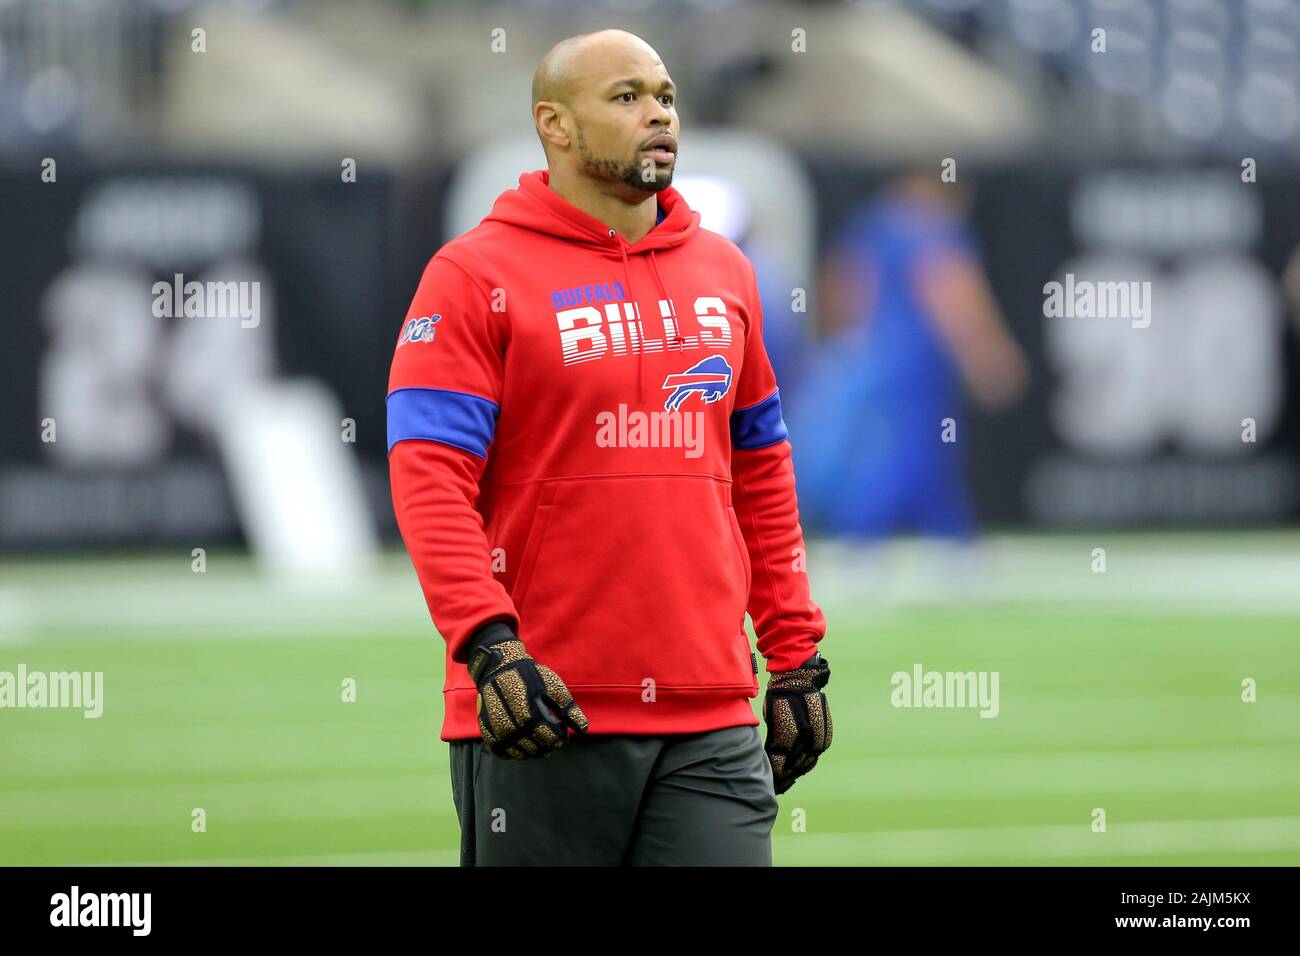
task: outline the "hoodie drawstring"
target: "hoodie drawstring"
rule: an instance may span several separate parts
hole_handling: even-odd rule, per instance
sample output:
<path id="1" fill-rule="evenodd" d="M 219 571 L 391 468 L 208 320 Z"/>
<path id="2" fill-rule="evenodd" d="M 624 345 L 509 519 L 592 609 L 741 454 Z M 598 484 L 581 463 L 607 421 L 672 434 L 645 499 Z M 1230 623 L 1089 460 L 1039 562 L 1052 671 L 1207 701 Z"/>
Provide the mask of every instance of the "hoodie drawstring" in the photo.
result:
<path id="1" fill-rule="evenodd" d="M 609 237 L 619 246 L 627 292 L 633 306 L 633 320 L 636 330 L 638 360 L 637 369 L 637 390 L 639 403 L 645 406 L 646 398 L 644 378 L 645 331 L 640 321 L 639 305 L 631 283 L 627 252 L 627 244 L 620 240 L 615 230 L 611 228 L 608 232 Z M 675 304 L 668 295 L 655 259 L 654 250 L 649 252 L 651 268 L 661 298 L 669 302 L 674 326 L 674 342 L 680 344 L 683 340 L 677 325 L 677 318 Z"/>
<path id="2" fill-rule="evenodd" d="M 650 253 L 650 260 L 651 268 L 655 276 L 659 291 L 662 298 L 669 303 L 670 315 L 673 321 L 674 337 L 674 342 L 679 345 L 685 340 L 681 334 L 676 309 L 676 303 L 668 294 L 657 264 L 653 249 Z"/>
<path id="3" fill-rule="evenodd" d="M 637 381 L 638 399 L 640 404 L 645 405 L 645 395 L 643 377 L 643 338 L 639 333 L 640 325 L 638 321 L 639 311 L 635 294 L 632 287 L 625 243 L 620 240 L 615 230 L 610 228 L 608 234 L 613 241 L 618 244 L 622 258 L 623 270 L 628 296 L 632 300 L 633 314 L 632 322 L 634 327 L 633 333 L 637 339 L 638 364 L 637 371 Z"/>

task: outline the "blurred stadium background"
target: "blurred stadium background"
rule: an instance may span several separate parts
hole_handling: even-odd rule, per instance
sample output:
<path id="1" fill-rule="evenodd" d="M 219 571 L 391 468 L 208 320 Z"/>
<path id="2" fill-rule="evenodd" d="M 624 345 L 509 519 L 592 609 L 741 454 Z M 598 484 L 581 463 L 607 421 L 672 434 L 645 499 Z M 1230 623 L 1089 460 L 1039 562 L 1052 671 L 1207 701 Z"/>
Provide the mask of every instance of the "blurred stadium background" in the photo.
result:
<path id="1" fill-rule="evenodd" d="M 914 0 L 890 3 L 585 2 L 191 2 L 184 0 L 0 0 L 0 210 L 5 343 L 0 362 L 0 670 L 104 672 L 104 711 L 0 709 L 0 864 L 191 863 L 455 863 L 458 838 L 440 726 L 442 650 L 396 532 L 387 490 L 383 401 L 392 347 L 424 262 L 543 157 L 531 130 L 527 85 L 540 56 L 559 38 L 612 25 L 636 32 L 658 49 L 681 92 L 680 186 L 711 227 L 740 241 L 759 268 L 771 349 L 788 401 L 815 595 L 828 613 L 835 747 L 783 800 L 773 844 L 777 864 L 1294 864 L 1300 861 L 1300 77 L 1299 0 Z M 1000 714 L 893 708 L 890 677 L 919 663 L 929 670 L 999 672 Z M 259 284 L 259 322 L 155 315 L 152 286 L 176 275 Z M 1152 283 L 1147 318 L 1048 315 L 1044 284 L 1064 278 Z"/>

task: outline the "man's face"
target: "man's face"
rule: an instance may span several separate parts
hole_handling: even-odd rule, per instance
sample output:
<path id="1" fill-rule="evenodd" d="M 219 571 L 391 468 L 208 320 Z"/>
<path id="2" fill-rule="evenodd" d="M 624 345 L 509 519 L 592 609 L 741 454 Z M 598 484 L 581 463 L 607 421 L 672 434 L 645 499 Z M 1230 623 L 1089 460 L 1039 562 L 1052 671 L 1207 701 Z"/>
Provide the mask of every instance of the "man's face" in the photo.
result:
<path id="1" fill-rule="evenodd" d="M 622 183 L 633 189 L 653 193 L 669 187 L 675 166 L 679 125 L 674 87 L 665 67 L 651 51 L 638 51 L 632 55 L 623 55 L 594 72 L 596 76 L 576 100 L 574 110 L 579 158 L 585 174 L 601 181 Z"/>

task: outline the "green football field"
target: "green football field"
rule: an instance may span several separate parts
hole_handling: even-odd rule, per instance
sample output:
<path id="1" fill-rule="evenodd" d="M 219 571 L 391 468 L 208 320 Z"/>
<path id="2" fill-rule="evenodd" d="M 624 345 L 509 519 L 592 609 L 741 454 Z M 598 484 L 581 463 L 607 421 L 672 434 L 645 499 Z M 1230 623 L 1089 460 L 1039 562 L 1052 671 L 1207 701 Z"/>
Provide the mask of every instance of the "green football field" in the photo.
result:
<path id="1" fill-rule="evenodd" d="M 1300 534 L 1274 533 L 994 537 L 976 555 L 954 556 L 911 541 L 873 552 L 827 544 L 814 546 L 810 563 L 814 594 L 827 612 L 834 745 L 816 769 L 784 795 L 773 837 L 776 864 L 1300 864 Z M 456 864 L 458 840 L 441 721 L 442 649 L 404 553 L 389 553 L 366 580 L 309 587 L 276 586 L 257 574 L 246 555 L 210 554 L 206 573 L 194 573 L 186 553 L 0 561 L 0 670 L 103 672 L 103 715 L 95 720 L 69 709 L 0 709 L 0 864 L 216 863 L 231 864 Z M 971 708 L 897 708 L 891 702 L 891 674 L 927 670 L 999 674 L 999 714 L 990 720 Z M 1243 702 L 1243 682 L 1254 682 L 1256 701 Z M 355 681 L 356 702 L 342 700 L 347 680 Z M 196 809 L 203 811 L 204 832 L 192 828 Z M 1105 547 L 1104 574 L 1093 550 Z"/>

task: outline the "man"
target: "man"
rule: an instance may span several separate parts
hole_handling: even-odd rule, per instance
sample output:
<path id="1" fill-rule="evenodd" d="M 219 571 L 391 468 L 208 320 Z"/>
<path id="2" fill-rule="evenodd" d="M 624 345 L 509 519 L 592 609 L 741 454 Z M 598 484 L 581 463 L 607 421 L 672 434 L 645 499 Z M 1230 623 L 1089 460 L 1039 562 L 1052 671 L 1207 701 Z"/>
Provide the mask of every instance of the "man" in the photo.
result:
<path id="1" fill-rule="evenodd" d="M 816 650 L 826 623 L 808 590 L 790 454 L 775 381 L 762 341 L 754 270 L 731 242 L 705 230 L 671 185 L 679 130 L 672 82 L 654 50 L 632 34 L 613 30 L 567 39 L 548 52 L 533 81 L 533 112 L 549 170 L 524 174 L 477 227 L 444 246 L 427 265 L 396 346 L 387 398 L 390 470 L 396 515 L 435 624 L 448 645 L 443 739 L 450 742 L 454 797 L 462 832 L 461 864 L 665 864 L 770 865 L 776 795 L 813 767 L 833 736 L 823 688 L 830 672 Z M 748 608 L 771 676 L 764 706 L 769 736 L 760 743 L 753 709 L 758 669 L 742 624 Z"/>

